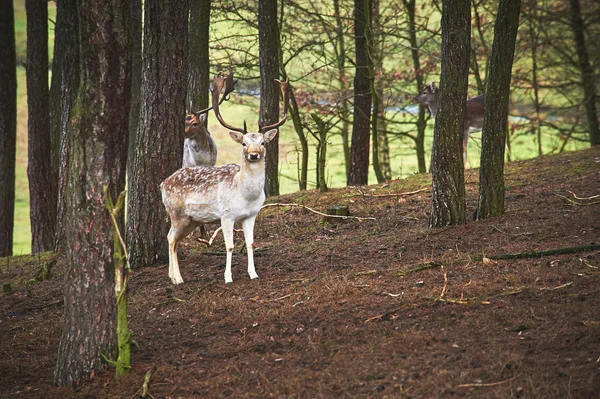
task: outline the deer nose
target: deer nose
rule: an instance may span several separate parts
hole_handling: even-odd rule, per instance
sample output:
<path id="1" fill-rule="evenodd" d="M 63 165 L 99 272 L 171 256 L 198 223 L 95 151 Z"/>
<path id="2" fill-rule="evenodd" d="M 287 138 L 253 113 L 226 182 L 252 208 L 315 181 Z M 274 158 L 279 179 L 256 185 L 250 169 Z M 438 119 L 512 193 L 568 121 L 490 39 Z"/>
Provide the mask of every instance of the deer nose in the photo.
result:
<path id="1" fill-rule="evenodd" d="M 255 161 L 260 159 L 260 155 L 257 153 L 250 153 L 249 156 L 249 160 Z"/>

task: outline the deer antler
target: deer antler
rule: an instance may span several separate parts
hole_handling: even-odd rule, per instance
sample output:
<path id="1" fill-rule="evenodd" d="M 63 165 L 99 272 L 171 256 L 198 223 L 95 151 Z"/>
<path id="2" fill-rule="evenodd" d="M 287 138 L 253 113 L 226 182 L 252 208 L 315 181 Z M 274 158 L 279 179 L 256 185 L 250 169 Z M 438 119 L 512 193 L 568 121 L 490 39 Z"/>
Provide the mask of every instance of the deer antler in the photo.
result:
<path id="1" fill-rule="evenodd" d="M 233 81 L 233 73 L 231 70 L 227 76 L 228 77 L 224 77 L 220 74 L 215 76 L 211 85 L 210 89 L 212 96 L 212 108 L 217 118 L 221 125 L 231 130 L 239 132 L 243 134 L 247 133 L 246 124 L 244 120 L 244 128 L 240 128 L 227 124 L 222 117 L 219 110 L 219 104 L 228 100 L 227 96 L 234 90 L 234 86 L 237 81 Z M 225 86 L 225 91 L 220 101 L 219 96 L 224 86 Z"/>
<path id="2" fill-rule="evenodd" d="M 287 121 L 287 117 L 289 104 L 289 100 L 290 96 L 289 91 L 290 90 L 289 85 L 289 77 L 287 76 L 285 81 L 281 81 L 277 79 L 274 80 L 279 83 L 283 97 L 284 101 L 284 108 L 283 112 L 284 114 L 283 118 L 279 121 L 271 125 L 263 126 L 259 126 L 259 130 L 262 132 L 265 132 L 271 129 L 277 128 L 282 125 Z"/>

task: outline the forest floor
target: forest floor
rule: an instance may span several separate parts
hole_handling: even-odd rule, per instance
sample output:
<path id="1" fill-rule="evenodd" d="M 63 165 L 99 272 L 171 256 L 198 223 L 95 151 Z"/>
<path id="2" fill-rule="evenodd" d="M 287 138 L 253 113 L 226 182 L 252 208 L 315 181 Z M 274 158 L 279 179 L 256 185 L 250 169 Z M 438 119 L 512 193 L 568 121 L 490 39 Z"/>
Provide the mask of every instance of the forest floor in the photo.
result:
<path id="1" fill-rule="evenodd" d="M 133 334 L 132 372 L 117 382 L 111 369 L 72 389 L 51 386 L 61 333 L 64 260 L 60 258 L 47 281 L 25 285 L 51 256 L 1 259 L 0 282 L 12 284 L 12 291 L 3 294 L 0 303 L 0 396 L 11 398 L 139 398 L 147 371 L 155 368 L 147 386 L 153 398 L 348 398 L 352 397 L 411 398 L 456 397 L 483 398 L 587 398 L 600 397 L 600 250 L 583 250 L 568 254 L 508 260 L 493 259 L 493 255 L 519 253 L 600 244 L 600 198 L 588 199 L 600 193 L 600 147 L 506 164 L 506 212 L 502 217 L 437 229 L 428 228 L 430 174 L 362 188 L 337 189 L 324 194 L 313 191 L 267 199 L 270 203 L 297 203 L 321 211 L 332 205 L 348 205 L 353 216 L 373 219 L 323 222 L 323 217 L 300 207 L 268 207 L 258 218 L 255 231 L 258 280 L 248 279 L 245 253 L 234 252 L 234 284 L 224 285 L 224 248 L 220 236 L 208 251 L 191 237 L 186 240 L 180 264 L 185 284 L 173 286 L 168 277 L 168 264 L 133 270 L 128 295 L 129 321 Z M 466 171 L 467 208 L 470 216 L 476 208 L 478 169 Z M 241 248 L 242 235 L 236 233 L 236 247 Z"/>

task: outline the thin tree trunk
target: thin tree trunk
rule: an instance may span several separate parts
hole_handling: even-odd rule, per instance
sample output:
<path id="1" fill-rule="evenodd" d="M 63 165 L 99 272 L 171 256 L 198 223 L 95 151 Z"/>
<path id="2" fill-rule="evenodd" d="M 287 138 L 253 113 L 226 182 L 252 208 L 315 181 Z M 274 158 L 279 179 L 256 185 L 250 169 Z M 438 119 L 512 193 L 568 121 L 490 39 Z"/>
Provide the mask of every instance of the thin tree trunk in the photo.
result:
<path id="1" fill-rule="evenodd" d="M 0 6 L 3 11 L 0 15 L 0 188 L 0 257 L 11 256 L 13 244 L 15 189 L 16 136 L 17 108 L 17 86 L 14 11 L 13 0 L 1 0 Z"/>
<path id="2" fill-rule="evenodd" d="M 413 64 L 415 70 L 416 88 L 416 93 L 418 93 L 424 88 L 423 73 L 421 69 L 418 43 L 416 33 L 417 29 L 415 19 L 416 15 L 415 8 L 415 0 L 403 0 L 406 9 L 409 26 L 409 40 L 411 47 L 411 53 Z M 425 140 L 426 120 L 425 107 L 420 105 L 416 124 L 417 132 L 415 140 L 416 151 L 419 173 L 426 173 L 427 171 L 425 157 Z"/>
<path id="3" fill-rule="evenodd" d="M 104 207 L 104 187 L 113 198 L 124 189 L 125 181 L 129 116 L 131 55 L 129 31 L 129 10 L 127 1 L 118 5 L 105 1 L 79 3 L 81 58 L 81 78 L 70 137 L 69 167 L 65 224 L 68 250 L 66 258 L 67 266 L 64 285 L 64 325 L 54 377 L 55 385 L 72 386 L 106 368 L 102 355 L 112 358 L 116 347 L 116 321 L 112 227 L 109 215 Z"/>
<path id="4" fill-rule="evenodd" d="M 569 0 L 571 17 L 571 26 L 574 34 L 576 47 L 581 75 L 581 82 L 584 93 L 584 101 L 591 146 L 600 145 L 600 127 L 598 121 L 598 116 L 596 108 L 596 91 L 594 81 L 594 71 L 590 63 L 585 38 L 584 23 L 581 16 L 580 4 L 579 0 Z"/>
<path id="5" fill-rule="evenodd" d="M 136 136 L 135 149 L 128 181 L 128 200 L 126 236 L 131 266 L 135 268 L 144 265 L 156 265 L 168 261 L 168 243 L 166 237 L 169 229 L 159 187 L 160 183 L 179 168 L 182 162 L 184 136 L 185 98 L 187 82 L 187 68 L 188 32 L 187 28 L 189 5 L 187 0 L 178 1 L 146 0 L 144 4 L 144 38 L 142 76 L 140 122 Z"/>
<path id="6" fill-rule="evenodd" d="M 279 121 L 279 84 L 274 80 L 279 78 L 279 46 L 279 32 L 277 18 L 277 0 L 258 0 L 259 55 L 261 76 L 260 85 L 260 109 L 259 126 L 265 126 Z M 279 134 L 266 145 L 265 192 L 267 196 L 279 195 L 278 163 L 279 155 Z"/>
<path id="7" fill-rule="evenodd" d="M 367 20 L 371 18 L 370 0 L 355 0 L 354 4 L 356 67 L 354 82 L 354 101 L 353 124 L 350 164 L 347 185 L 364 185 L 368 184 L 371 108 L 372 104 L 369 65 L 368 45 L 366 31 L 368 24 Z"/>
<path id="8" fill-rule="evenodd" d="M 442 19 L 442 49 L 441 53 L 442 63 L 441 69 L 440 94 L 435 122 L 432 164 L 432 206 L 430 226 L 437 227 L 465 223 L 465 197 L 464 174 L 462 151 L 462 142 L 465 113 L 470 55 L 470 0 L 447 0 L 443 2 Z"/>
<path id="9" fill-rule="evenodd" d="M 537 57 L 538 39 L 538 32 L 534 23 L 537 19 L 537 0 L 530 0 L 531 13 L 528 24 L 531 50 L 532 74 L 532 85 L 534 97 L 535 119 L 533 122 L 533 127 L 536 138 L 537 136 L 538 148 L 538 155 L 540 158 L 543 154 L 541 131 L 540 106 L 539 93 L 539 85 L 537 73 L 538 63 Z"/>
<path id="10" fill-rule="evenodd" d="M 521 0 L 500 0 L 494 31 L 494 40 L 490 62 L 490 73 L 486 92 L 484 121 L 482 132 L 482 147 L 480 167 L 479 196 L 477 214 L 478 219 L 498 216 L 504 213 L 504 158 L 512 68 L 517 30 L 518 26 Z"/>
<path id="11" fill-rule="evenodd" d="M 28 121 L 28 169 L 32 247 L 32 254 L 53 249 L 55 240 L 56 211 L 57 198 L 56 187 L 52 182 L 51 146 L 48 78 L 48 15 L 47 2 L 38 0 L 26 0 L 27 24 L 27 65 L 26 69 L 27 81 Z"/>

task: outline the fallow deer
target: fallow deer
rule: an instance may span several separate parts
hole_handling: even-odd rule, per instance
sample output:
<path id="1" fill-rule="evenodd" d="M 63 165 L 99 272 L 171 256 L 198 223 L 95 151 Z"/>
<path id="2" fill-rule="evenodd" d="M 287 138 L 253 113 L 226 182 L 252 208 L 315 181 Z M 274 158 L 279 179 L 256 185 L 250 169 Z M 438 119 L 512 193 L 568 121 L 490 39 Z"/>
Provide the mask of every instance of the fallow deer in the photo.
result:
<path id="1" fill-rule="evenodd" d="M 194 112 L 192 102 L 190 102 L 190 107 L 185 120 L 185 135 L 186 137 L 184 142 L 182 167 L 211 166 L 215 166 L 217 155 L 217 149 L 214 141 L 205 125 L 207 115 L 204 111 Z"/>
<path id="2" fill-rule="evenodd" d="M 227 251 L 226 258 L 225 283 L 232 283 L 231 261 L 234 245 L 233 230 L 235 222 L 241 222 L 248 254 L 248 272 L 252 280 L 258 278 L 254 265 L 253 250 L 254 239 L 253 235 L 255 220 L 265 200 L 264 186 L 265 180 L 265 144 L 274 138 L 278 132 L 277 128 L 285 123 L 287 116 L 287 101 L 284 107 L 284 116 L 279 122 L 258 129 L 262 132 L 247 132 L 245 121 L 242 129 L 226 123 L 219 112 L 219 96 L 224 85 L 226 89 L 223 98 L 233 89 L 232 73 L 226 78 L 216 75 L 211 88 L 213 110 L 219 122 L 230 130 L 229 134 L 233 140 L 242 145 L 242 165 L 233 164 L 217 167 L 182 168 L 166 179 L 161 185 L 162 199 L 171 221 L 171 227 L 168 234 L 169 248 L 169 276 L 175 285 L 183 282 L 179 268 L 177 253 L 178 243 L 198 225 L 220 221 Z M 288 81 L 279 83 L 287 100 Z"/>
<path id="3" fill-rule="evenodd" d="M 481 130 L 483 125 L 484 112 L 485 94 L 467 100 L 463 132 L 463 164 L 466 169 L 466 158 L 469 133 L 472 132 Z M 438 88 L 436 87 L 434 81 L 431 84 L 427 84 L 420 94 L 413 98 L 412 102 L 419 104 L 427 104 L 431 114 L 435 119 L 437 113 L 438 103 Z"/>

